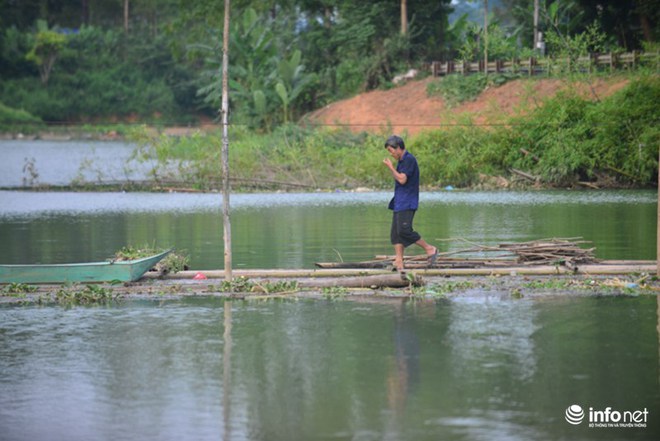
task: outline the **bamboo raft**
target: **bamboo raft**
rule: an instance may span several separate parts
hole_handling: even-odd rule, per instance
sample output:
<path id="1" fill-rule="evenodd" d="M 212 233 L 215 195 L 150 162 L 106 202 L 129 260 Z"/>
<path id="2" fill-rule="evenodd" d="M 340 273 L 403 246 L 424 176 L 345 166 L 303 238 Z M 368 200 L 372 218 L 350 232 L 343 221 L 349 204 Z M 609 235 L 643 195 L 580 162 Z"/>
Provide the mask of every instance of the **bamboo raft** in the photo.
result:
<path id="1" fill-rule="evenodd" d="M 590 242 L 578 238 L 558 239 L 554 238 L 518 243 L 505 243 L 494 246 L 482 246 L 460 239 L 469 246 L 464 249 L 439 253 L 434 263 L 430 264 L 425 255 L 404 257 L 405 273 L 392 273 L 394 256 L 376 256 L 371 260 L 359 262 L 338 262 L 316 263 L 316 269 L 245 269 L 232 271 L 235 277 L 266 279 L 275 278 L 298 279 L 302 288 L 343 286 L 348 287 L 400 287 L 425 284 L 423 277 L 521 275 L 545 276 L 558 275 L 600 275 L 647 274 L 656 273 L 656 261 L 599 260 L 594 257 L 594 248 L 589 246 Z M 163 279 L 192 279 L 197 272 L 183 271 L 178 273 L 165 275 Z M 204 270 L 203 275 L 210 279 L 224 278 L 224 270 Z M 157 277 L 147 274 L 151 278 Z"/>

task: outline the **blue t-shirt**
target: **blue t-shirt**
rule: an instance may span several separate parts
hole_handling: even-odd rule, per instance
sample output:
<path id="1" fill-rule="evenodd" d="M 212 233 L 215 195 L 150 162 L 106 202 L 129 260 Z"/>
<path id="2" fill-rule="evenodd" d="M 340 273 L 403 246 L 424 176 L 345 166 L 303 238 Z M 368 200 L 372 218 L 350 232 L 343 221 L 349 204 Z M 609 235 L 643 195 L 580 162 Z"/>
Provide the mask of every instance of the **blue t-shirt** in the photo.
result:
<path id="1" fill-rule="evenodd" d="M 401 184 L 395 180 L 395 187 L 394 196 L 390 202 L 388 208 L 396 212 L 407 210 L 415 210 L 418 208 L 419 196 L 419 169 L 416 158 L 410 153 L 406 151 L 401 159 L 398 163 L 396 168 L 397 172 L 406 174 L 407 180 L 405 184 Z"/>

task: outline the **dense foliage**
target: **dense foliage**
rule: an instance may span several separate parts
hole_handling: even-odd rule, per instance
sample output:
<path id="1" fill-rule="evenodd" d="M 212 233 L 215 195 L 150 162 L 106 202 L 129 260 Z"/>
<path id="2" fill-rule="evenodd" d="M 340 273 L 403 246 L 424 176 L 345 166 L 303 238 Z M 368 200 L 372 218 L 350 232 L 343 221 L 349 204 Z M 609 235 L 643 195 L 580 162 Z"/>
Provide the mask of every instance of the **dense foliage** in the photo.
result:
<path id="1" fill-rule="evenodd" d="M 613 96 L 598 100 L 591 96 L 581 96 L 575 93 L 581 84 L 568 84 L 565 91 L 547 100 L 532 112 L 522 117 L 514 117 L 504 126 L 482 128 L 469 125 L 424 134 L 415 140 L 415 145 L 422 149 L 421 156 L 431 164 L 429 172 L 437 185 L 465 186 L 478 184 L 483 179 L 483 174 L 509 176 L 511 168 L 523 170 L 539 178 L 540 185 L 571 186 L 579 182 L 597 181 L 599 185 L 623 185 L 648 186 L 657 180 L 658 154 L 660 139 L 659 117 L 657 103 L 660 98 L 660 76 L 642 74 Z M 442 157 L 443 161 L 434 161 L 432 157 Z"/>
<path id="2" fill-rule="evenodd" d="M 0 0 L 0 102 L 48 122 L 159 121 L 165 124 L 194 123 L 199 116 L 214 117 L 219 106 L 219 71 L 223 7 L 217 0 L 27 0 L 17 1 Z M 338 99 L 374 88 L 390 87 L 393 76 L 432 59 L 481 59 L 487 48 L 490 57 L 526 56 L 532 53 L 532 0 L 490 0 L 488 39 L 485 35 L 480 1 L 374 0 L 362 3 L 351 0 L 233 0 L 232 5 L 230 60 L 232 122 L 268 132 L 278 125 L 298 120 L 303 114 Z M 591 0 L 541 0 L 539 29 L 546 32 L 549 50 L 573 55 L 587 49 L 637 49 L 658 40 L 660 16 L 654 0 L 628 0 L 602 3 Z M 462 17 L 450 16 L 454 10 L 468 11 Z M 402 22 L 401 12 L 405 4 L 407 21 Z"/>

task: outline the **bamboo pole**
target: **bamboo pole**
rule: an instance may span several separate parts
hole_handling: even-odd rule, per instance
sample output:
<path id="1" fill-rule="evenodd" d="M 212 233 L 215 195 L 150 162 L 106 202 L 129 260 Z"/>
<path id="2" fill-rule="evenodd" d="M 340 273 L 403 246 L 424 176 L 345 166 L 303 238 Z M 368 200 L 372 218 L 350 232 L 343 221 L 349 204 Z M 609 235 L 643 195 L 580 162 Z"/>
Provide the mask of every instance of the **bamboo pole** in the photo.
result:
<path id="1" fill-rule="evenodd" d="M 340 277 L 320 279 L 315 279 L 299 282 L 300 288 L 325 288 L 334 287 L 357 288 L 383 288 L 387 287 L 394 288 L 401 288 L 411 286 L 422 286 L 424 282 L 419 275 L 410 273 L 410 276 L 398 274 L 362 275 L 347 277 Z"/>
<path id="2" fill-rule="evenodd" d="M 427 276 L 446 276 L 450 275 L 463 276 L 494 275 L 554 275 L 558 274 L 581 275 L 620 275 L 653 272 L 656 266 L 656 261 L 604 261 L 597 264 L 584 264 L 572 269 L 561 266 L 547 265 L 492 266 L 466 268 L 442 268 L 414 269 L 415 274 Z M 256 278 L 337 278 L 393 274 L 392 272 L 383 269 L 251 269 L 234 271 L 237 277 Z M 204 271 L 184 271 L 160 277 L 156 274 L 146 273 L 142 280 L 152 279 L 177 280 L 192 279 L 199 272 L 203 273 L 208 279 L 223 278 L 224 272 L 216 270 L 204 270 Z"/>
<path id="3" fill-rule="evenodd" d="M 230 0 L 225 0 L 223 40 L 222 75 L 222 105 L 221 110 L 223 135 L 222 136 L 222 158 L 223 202 L 223 217 L 224 257 L 224 272 L 226 281 L 232 281 L 232 260 L 231 237 L 230 208 L 229 156 L 228 152 L 229 148 L 228 127 L 228 63 L 229 41 L 229 28 Z"/>

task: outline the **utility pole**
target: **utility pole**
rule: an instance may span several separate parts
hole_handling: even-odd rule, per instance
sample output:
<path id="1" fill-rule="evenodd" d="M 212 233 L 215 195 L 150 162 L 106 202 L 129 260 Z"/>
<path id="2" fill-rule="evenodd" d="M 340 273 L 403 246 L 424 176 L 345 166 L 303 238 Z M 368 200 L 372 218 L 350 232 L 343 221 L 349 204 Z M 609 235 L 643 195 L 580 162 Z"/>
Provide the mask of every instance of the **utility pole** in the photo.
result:
<path id="1" fill-rule="evenodd" d="M 538 34 L 539 8 L 539 0 L 534 0 L 534 5 L 533 28 L 533 50 L 535 53 L 538 49 L 539 38 Z"/>
<path id="2" fill-rule="evenodd" d="M 222 171 L 223 203 L 224 269 L 226 281 L 232 282 L 232 260 L 231 237 L 230 210 L 229 155 L 228 118 L 228 68 L 230 0 L 225 0 L 223 40 L 222 75 L 222 102 L 221 106 L 222 128 Z"/>
<path id="3" fill-rule="evenodd" d="M 488 74 L 488 0 L 484 0 L 484 72 L 487 77 Z"/>
<path id="4" fill-rule="evenodd" d="M 407 0 L 401 0 L 400 8 L 401 16 L 401 34 L 405 36 L 406 35 L 407 35 L 408 30 L 407 9 Z"/>

